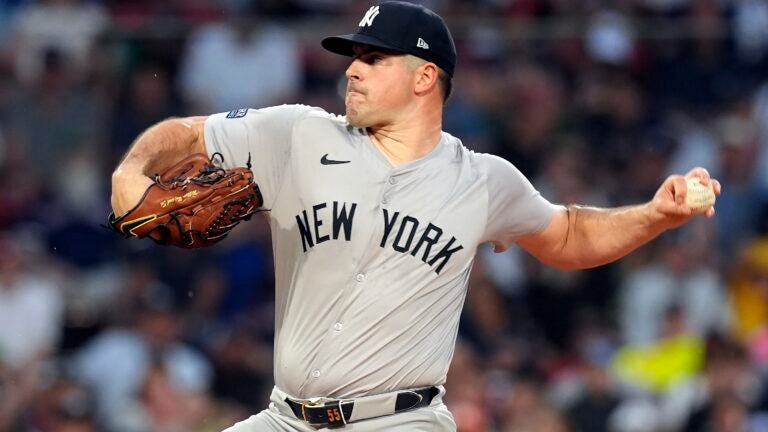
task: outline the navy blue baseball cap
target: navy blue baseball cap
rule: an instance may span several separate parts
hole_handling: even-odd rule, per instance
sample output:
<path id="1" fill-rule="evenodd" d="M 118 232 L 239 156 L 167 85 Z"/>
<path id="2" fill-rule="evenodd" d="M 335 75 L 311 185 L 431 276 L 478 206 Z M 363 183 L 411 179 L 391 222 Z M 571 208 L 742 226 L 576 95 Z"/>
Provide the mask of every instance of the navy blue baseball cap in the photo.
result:
<path id="1" fill-rule="evenodd" d="M 334 53 L 354 57 L 352 46 L 357 43 L 412 55 L 434 63 L 453 77 L 457 56 L 454 42 L 448 27 L 440 16 L 423 6 L 401 1 L 386 1 L 370 8 L 360 22 L 357 33 L 324 38 L 321 43 L 324 48 Z"/>

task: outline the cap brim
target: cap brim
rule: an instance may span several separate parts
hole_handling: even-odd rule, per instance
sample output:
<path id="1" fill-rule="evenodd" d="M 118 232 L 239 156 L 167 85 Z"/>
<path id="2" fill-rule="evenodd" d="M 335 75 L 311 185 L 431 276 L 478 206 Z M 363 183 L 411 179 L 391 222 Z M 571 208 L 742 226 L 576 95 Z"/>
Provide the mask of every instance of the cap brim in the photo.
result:
<path id="1" fill-rule="evenodd" d="M 356 44 L 362 44 L 393 51 L 403 51 L 403 50 L 383 42 L 377 38 L 361 34 L 347 34 L 349 35 L 344 35 L 328 37 L 322 40 L 321 43 L 322 47 L 331 52 L 342 55 L 351 57 L 354 56 L 353 46 Z"/>

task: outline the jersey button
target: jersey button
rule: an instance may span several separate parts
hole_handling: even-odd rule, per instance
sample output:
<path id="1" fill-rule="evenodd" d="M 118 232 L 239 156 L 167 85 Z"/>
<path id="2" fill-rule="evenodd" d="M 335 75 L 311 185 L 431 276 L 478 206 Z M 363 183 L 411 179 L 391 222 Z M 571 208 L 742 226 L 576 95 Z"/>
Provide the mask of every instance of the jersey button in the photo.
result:
<path id="1" fill-rule="evenodd" d="M 397 181 L 395 177 L 389 177 L 388 182 L 393 185 L 396 184 Z"/>
<path id="2" fill-rule="evenodd" d="M 334 330 L 337 331 L 341 331 L 343 329 L 343 325 L 340 323 L 338 322 L 334 324 Z"/>
<path id="3" fill-rule="evenodd" d="M 365 279 L 365 274 L 361 273 L 359 274 L 357 274 L 355 278 L 357 282 L 363 282 Z"/>
<path id="4" fill-rule="evenodd" d="M 314 370 L 312 373 L 312 377 L 317 378 L 319 378 L 321 374 L 322 373 L 318 370 Z"/>
<path id="5" fill-rule="evenodd" d="M 388 202 L 388 198 L 385 196 L 381 198 L 383 199 L 381 200 L 382 204 L 387 204 Z"/>

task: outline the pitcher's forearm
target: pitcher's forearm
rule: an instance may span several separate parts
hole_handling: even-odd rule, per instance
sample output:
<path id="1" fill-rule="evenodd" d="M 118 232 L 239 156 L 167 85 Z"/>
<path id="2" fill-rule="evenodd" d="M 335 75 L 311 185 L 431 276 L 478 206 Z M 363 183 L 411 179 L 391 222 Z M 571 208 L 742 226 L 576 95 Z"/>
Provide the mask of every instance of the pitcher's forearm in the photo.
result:
<path id="1" fill-rule="evenodd" d="M 718 196 L 722 190 L 718 181 L 709 177 L 709 173 L 704 168 L 696 167 L 684 175 L 671 175 L 666 178 L 652 199 L 645 204 L 616 208 L 592 208 L 573 205 L 565 207 L 558 205 L 546 229 L 521 237 L 516 241 L 520 246 L 546 264 L 569 270 L 589 268 L 615 261 L 655 238 L 664 231 L 682 226 L 695 216 L 692 208 L 685 204 L 687 179 L 695 177 L 705 184 L 711 182 L 714 193 Z M 714 216 L 714 207 L 703 211 L 704 216 L 710 218 Z"/>
<path id="2" fill-rule="evenodd" d="M 205 151 L 203 132 L 204 117 L 195 117 L 182 119 L 170 119 L 157 124 L 147 130 L 137 139 L 126 153 L 112 175 L 112 184 L 111 203 L 114 213 L 119 216 L 125 213 L 138 203 L 145 191 L 153 182 L 150 178 L 192 153 Z"/>
<path id="3" fill-rule="evenodd" d="M 568 213 L 569 223 L 568 234 L 564 248 L 565 255 L 571 257 L 571 262 L 578 263 L 575 268 L 587 268 L 594 267 L 612 262 L 626 255 L 642 245 L 657 237 L 668 228 L 663 222 L 663 218 L 656 214 L 649 202 L 639 205 L 608 209 L 574 206 L 568 207 Z"/>
<path id="4" fill-rule="evenodd" d="M 169 119 L 152 126 L 139 136 L 125 155 L 115 171 L 115 176 L 142 174 L 146 176 L 152 176 L 181 159 L 192 153 L 205 151 L 203 134 L 202 130 L 203 116 L 183 119 Z"/>

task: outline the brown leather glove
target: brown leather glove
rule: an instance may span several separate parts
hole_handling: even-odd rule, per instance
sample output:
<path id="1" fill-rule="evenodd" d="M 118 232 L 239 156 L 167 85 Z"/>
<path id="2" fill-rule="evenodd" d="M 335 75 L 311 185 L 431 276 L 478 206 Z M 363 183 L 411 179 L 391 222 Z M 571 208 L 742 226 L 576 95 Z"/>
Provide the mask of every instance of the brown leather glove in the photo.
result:
<path id="1" fill-rule="evenodd" d="M 254 180 L 249 161 L 246 168 L 223 169 L 215 164 L 215 159 L 222 154 L 216 153 L 209 159 L 204 153 L 195 153 L 163 172 L 154 176 L 154 183 L 146 191 L 136 206 L 120 217 L 109 214 L 109 227 L 126 237 L 149 237 L 159 244 L 176 246 L 184 248 L 198 248 L 211 245 L 223 239 L 239 223 L 250 218 L 263 203 L 262 195 Z"/>

